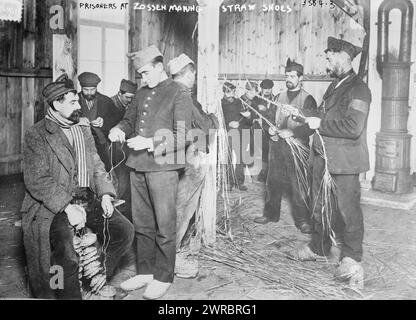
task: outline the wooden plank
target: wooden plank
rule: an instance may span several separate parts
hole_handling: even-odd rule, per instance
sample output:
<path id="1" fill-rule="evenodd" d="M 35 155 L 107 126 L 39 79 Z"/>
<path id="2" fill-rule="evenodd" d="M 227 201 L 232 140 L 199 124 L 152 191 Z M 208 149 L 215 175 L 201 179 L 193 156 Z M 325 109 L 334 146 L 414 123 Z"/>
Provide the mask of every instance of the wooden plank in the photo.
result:
<path id="1" fill-rule="evenodd" d="M 248 79 L 255 80 L 263 80 L 265 75 L 263 74 L 252 74 L 224 73 L 220 73 L 218 77 L 218 79 L 224 79 L 224 77 L 228 80 L 237 80 L 244 79 L 246 74 Z M 304 83 L 305 82 L 331 82 L 333 79 L 326 75 L 317 75 L 305 74 L 303 78 Z M 274 81 L 285 81 L 285 75 L 283 74 L 268 74 L 268 78 Z"/>
<path id="2" fill-rule="evenodd" d="M 7 142 L 7 129 L 6 125 L 8 121 L 7 116 L 7 78 L 1 77 L 0 78 L 0 141 L 3 143 L 0 143 L 0 155 L 5 155 L 7 146 L 5 142 L 6 140 Z M 1 175 L 3 173 L 1 172 L 0 172 Z"/>
<path id="3" fill-rule="evenodd" d="M 19 161 L 23 159 L 23 154 L 14 154 L 12 155 L 0 156 L 0 163 L 6 163 Z"/>
<path id="4" fill-rule="evenodd" d="M 0 69 L 0 77 L 8 77 L 29 78 L 51 78 L 52 76 L 52 70 L 50 69 L 19 69 L 14 70 L 6 69 Z"/>

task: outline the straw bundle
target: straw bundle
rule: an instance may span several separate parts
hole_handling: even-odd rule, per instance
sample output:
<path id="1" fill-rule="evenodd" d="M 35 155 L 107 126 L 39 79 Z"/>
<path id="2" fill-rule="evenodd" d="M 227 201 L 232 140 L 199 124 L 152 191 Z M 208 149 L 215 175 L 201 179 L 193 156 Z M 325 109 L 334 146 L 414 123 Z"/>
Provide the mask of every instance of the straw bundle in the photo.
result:
<path id="1" fill-rule="evenodd" d="M 245 245 L 240 245 L 235 242 L 224 240 L 216 248 L 212 247 L 207 247 L 203 249 L 201 256 L 203 260 L 222 264 L 228 267 L 239 270 L 246 273 L 251 276 L 258 278 L 274 286 L 278 290 L 290 290 L 307 297 L 326 299 L 341 299 L 346 298 L 346 293 L 342 290 L 342 286 L 333 281 L 327 272 L 321 272 L 314 267 L 310 268 L 307 264 L 302 264 L 296 261 L 290 260 L 286 254 L 278 251 L 273 251 L 273 254 L 265 256 L 258 252 L 258 250 L 251 249 Z"/>
<path id="2" fill-rule="evenodd" d="M 320 141 L 322 148 L 317 148 L 319 154 L 324 160 L 324 169 L 320 186 L 318 194 L 314 202 L 312 212 L 314 212 L 318 202 L 321 206 L 321 222 L 324 229 L 326 231 L 334 245 L 337 246 L 335 238 L 335 234 L 331 226 L 331 222 L 333 209 L 333 204 L 336 205 L 337 201 L 336 190 L 336 186 L 334 181 L 332 178 L 328 168 L 328 159 L 327 157 L 323 139 L 318 130 L 316 130 L 316 134 Z"/>

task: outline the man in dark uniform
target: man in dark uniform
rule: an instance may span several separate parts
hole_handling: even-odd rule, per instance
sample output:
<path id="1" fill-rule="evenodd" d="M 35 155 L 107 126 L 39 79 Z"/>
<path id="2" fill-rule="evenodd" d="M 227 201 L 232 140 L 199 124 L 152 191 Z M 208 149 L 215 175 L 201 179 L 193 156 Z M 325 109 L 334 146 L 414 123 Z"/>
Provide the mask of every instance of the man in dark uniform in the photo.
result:
<path id="1" fill-rule="evenodd" d="M 175 268 L 175 274 L 177 277 L 188 278 L 196 277 L 198 273 L 198 261 L 193 257 L 189 255 L 189 245 L 181 246 L 182 242 L 188 230 L 192 228 L 191 220 L 195 215 L 200 203 L 200 199 L 206 172 L 204 160 L 209 150 L 209 139 L 210 133 L 214 133 L 219 126 L 218 120 L 213 112 L 207 113 L 202 110 L 202 106 L 197 100 L 194 94 L 193 99 L 194 106 L 192 112 L 192 134 L 196 139 L 187 147 L 186 154 L 187 163 L 184 172 L 181 174 L 178 188 L 177 203 L 177 237 L 176 242 L 177 252 Z M 194 86 L 196 77 L 196 70 L 194 62 L 185 54 L 182 54 L 168 62 L 169 72 L 174 80 L 186 86 L 189 90 L 190 95 Z M 198 159 L 202 159 L 202 161 L 194 161 Z"/>
<path id="2" fill-rule="evenodd" d="M 112 100 L 108 97 L 98 92 L 97 85 L 102 81 L 96 74 L 89 72 L 83 72 L 78 77 L 81 86 L 81 90 L 79 93 L 79 102 L 81 106 L 81 116 L 85 122 L 90 124 L 96 145 L 97 151 L 105 166 L 106 171 L 111 170 L 110 156 L 108 148 L 109 144 L 107 137 L 110 129 L 117 123 L 113 116 L 116 109 Z"/>
<path id="3" fill-rule="evenodd" d="M 112 155 L 113 166 L 116 166 L 114 170 L 117 178 L 115 185 L 118 197 L 125 200 L 130 204 L 130 180 L 129 178 L 130 172 L 129 168 L 125 164 L 127 160 L 129 150 L 127 146 L 117 142 L 113 144 Z M 120 85 L 119 92 L 111 98 L 116 108 L 113 113 L 113 119 L 117 124 L 124 118 L 125 113 L 133 99 L 138 87 L 137 83 L 122 78 Z M 127 213 L 129 205 L 125 205 L 123 212 Z"/>
<path id="4" fill-rule="evenodd" d="M 251 124 L 249 119 L 251 115 L 250 111 L 243 107 L 242 103 L 239 99 L 235 98 L 236 86 L 229 82 L 225 82 L 223 88 L 224 96 L 221 101 L 226 128 L 229 136 L 230 150 L 230 154 L 229 158 L 230 162 L 227 169 L 229 188 L 230 191 L 234 186 L 242 191 L 246 191 L 247 188 L 244 184 L 245 177 L 244 173 L 245 165 L 243 161 L 243 154 L 246 150 L 248 143 L 244 145 L 243 133 L 243 129 L 250 130 Z M 231 153 L 234 152 L 236 159 L 236 163 L 235 172 L 232 168 Z"/>
<path id="5" fill-rule="evenodd" d="M 352 67 L 352 60 L 361 52 L 361 48 L 357 47 L 346 41 L 329 37 L 326 51 L 327 70 L 331 77 L 335 78 L 328 88 L 323 98 L 323 102 L 319 109 L 321 118 L 313 117 L 305 119 L 312 130 L 319 129 L 326 152 L 328 168 L 336 187 L 336 203 L 332 203 L 331 227 L 336 245 L 340 247 L 340 262 L 335 275 L 340 279 L 349 281 L 351 285 L 363 288 L 363 270 L 360 264 L 363 250 L 362 246 L 364 230 L 363 216 L 360 204 L 360 188 L 359 173 L 369 170 L 369 161 L 366 130 L 369 108 L 371 101 L 371 93 L 367 85 L 357 76 Z M 330 234 L 331 230 L 323 226 L 323 222 L 327 224 L 326 218 L 322 216 L 319 190 L 325 163 L 318 151 L 323 148 L 320 140 L 315 134 L 313 144 L 313 168 L 312 199 L 314 206 L 313 218 L 314 228 L 312 239 L 308 246 L 301 247 L 296 253 L 300 260 L 314 260 L 319 255 L 329 256 L 331 247 Z"/>
<path id="6" fill-rule="evenodd" d="M 269 79 L 264 79 L 260 84 L 261 89 L 260 96 L 265 99 L 260 98 L 260 101 L 258 107 L 258 111 L 263 114 L 270 108 L 272 102 L 277 98 L 273 95 L 272 90 L 274 86 L 274 82 Z M 257 121 L 262 129 L 262 168 L 258 176 L 258 181 L 265 182 L 267 177 L 268 167 L 269 142 L 269 134 L 264 130 L 261 119 L 259 117 Z"/>
<path id="7" fill-rule="evenodd" d="M 254 221 L 261 224 L 279 221 L 280 217 L 281 201 L 283 192 L 288 191 L 289 200 L 292 207 L 292 213 L 296 227 L 300 229 L 302 233 L 311 233 L 310 221 L 310 217 L 306 195 L 302 194 L 296 174 L 295 162 L 289 146 L 284 139 L 293 136 L 306 146 L 309 146 L 309 137 L 313 131 L 307 130 L 307 126 L 297 126 L 291 118 L 291 113 L 300 113 L 306 116 L 311 116 L 316 114 L 316 103 L 314 98 L 302 88 L 303 70 L 304 69 L 302 65 L 288 59 L 285 70 L 287 91 L 280 93 L 275 102 L 290 107 L 292 111 L 289 111 L 278 105 L 272 105 L 268 111 L 270 121 L 276 124 L 276 126 L 281 132 L 277 141 L 270 140 L 269 159 L 269 169 L 266 184 L 266 201 L 264 209 L 263 216 L 255 218 Z"/>
<path id="8" fill-rule="evenodd" d="M 130 175 L 132 198 L 132 216 L 136 234 L 138 275 L 122 283 L 121 288 L 125 290 L 134 290 L 148 285 L 143 296 L 148 299 L 155 299 L 164 295 L 173 282 L 176 251 L 176 206 L 179 177 L 179 170 L 185 168 L 185 139 L 187 131 L 191 128 L 191 121 L 193 104 L 190 94 L 185 86 L 168 78 L 163 65 L 163 54 L 153 45 L 131 55 L 135 68 L 142 78 L 142 86 L 137 92 L 122 121 L 110 131 L 109 137 L 111 141 L 125 141 L 126 136 L 131 138 L 126 141 L 131 151 L 126 165 L 133 169 Z"/>

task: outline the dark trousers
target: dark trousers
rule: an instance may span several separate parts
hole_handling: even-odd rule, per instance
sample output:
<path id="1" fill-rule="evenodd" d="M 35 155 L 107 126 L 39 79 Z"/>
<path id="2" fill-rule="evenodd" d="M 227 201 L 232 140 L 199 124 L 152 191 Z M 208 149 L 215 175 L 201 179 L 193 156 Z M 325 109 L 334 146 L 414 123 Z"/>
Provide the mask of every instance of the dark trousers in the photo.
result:
<path id="1" fill-rule="evenodd" d="M 138 274 L 152 274 L 156 280 L 163 282 L 172 282 L 174 277 L 174 272 L 176 249 L 176 227 L 177 213 L 176 208 L 178 185 L 179 180 L 177 171 L 145 172 L 132 171 L 130 176 L 132 196 L 132 218 L 135 229 L 137 248 L 137 262 Z"/>
<path id="2" fill-rule="evenodd" d="M 58 299 L 81 299 L 80 286 L 78 278 L 79 266 L 79 257 L 74 248 L 73 243 L 73 232 L 68 221 L 67 214 L 63 212 L 55 215 L 50 230 L 51 258 L 51 265 L 57 265 L 63 267 L 64 277 L 64 289 L 56 289 L 56 295 Z M 110 238 L 106 254 L 106 270 L 107 278 L 111 277 L 121 257 L 127 252 L 131 245 L 134 238 L 134 232 L 133 225 L 122 215 L 115 209 L 112 216 L 109 220 L 109 230 Z M 96 233 L 99 241 L 103 243 L 103 232 L 104 220 L 102 216 L 102 210 L 95 210 L 91 212 L 87 212 L 87 221 L 86 226 Z"/>
<path id="3" fill-rule="evenodd" d="M 242 137 L 242 133 L 243 132 L 239 131 L 240 137 L 239 143 L 234 143 L 230 137 L 229 140 L 229 151 L 230 149 L 229 162 L 231 162 L 227 165 L 227 169 L 228 183 L 232 186 L 239 186 L 244 185 L 245 179 L 245 167 L 246 165 L 243 160 L 243 153 L 246 152 L 247 145 L 244 144 Z M 232 156 L 233 152 L 237 158 L 237 162 L 234 170 L 232 163 Z M 251 134 L 250 136 L 250 144 L 251 142 Z"/>
<path id="4" fill-rule="evenodd" d="M 299 227 L 304 223 L 310 223 L 310 215 L 304 198 L 300 191 L 295 171 L 295 167 L 293 157 L 289 147 L 283 139 L 279 139 L 277 142 L 271 141 L 270 143 L 269 156 L 269 166 L 266 184 L 266 200 L 263 215 L 264 216 L 273 221 L 279 221 L 280 217 L 281 202 L 283 193 L 287 193 L 291 207 L 292 215 L 296 226 Z"/>
<path id="5" fill-rule="evenodd" d="M 333 174 L 332 177 L 336 185 L 336 201 L 332 198 L 332 204 L 331 227 L 335 234 L 335 241 L 341 245 L 341 259 L 344 257 L 349 257 L 360 263 L 363 251 L 362 246 L 364 231 L 363 214 L 360 205 L 361 189 L 359 179 L 359 174 L 343 175 Z M 327 228 L 324 228 L 322 221 L 326 222 L 323 218 L 321 210 L 322 204 L 319 200 L 319 191 L 324 165 L 324 161 L 320 156 L 315 156 L 313 160 L 312 179 L 312 203 L 314 207 L 313 218 L 313 222 L 314 230 L 310 244 L 310 248 L 316 253 L 320 255 L 329 255 L 331 246 L 330 236 Z"/>

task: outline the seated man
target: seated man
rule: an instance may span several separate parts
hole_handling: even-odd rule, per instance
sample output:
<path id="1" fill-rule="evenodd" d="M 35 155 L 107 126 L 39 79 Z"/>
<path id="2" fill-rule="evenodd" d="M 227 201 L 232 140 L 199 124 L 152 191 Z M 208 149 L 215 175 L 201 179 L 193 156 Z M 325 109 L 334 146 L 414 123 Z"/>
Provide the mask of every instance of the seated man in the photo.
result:
<path id="1" fill-rule="evenodd" d="M 74 232 L 88 226 L 102 240 L 104 223 L 108 221 L 109 240 L 105 262 L 106 274 L 108 278 L 112 275 L 119 260 L 132 244 L 134 232 L 132 224 L 112 207 L 112 199 L 115 195 L 114 187 L 108 179 L 102 162 L 96 150 L 90 127 L 78 125 L 80 114 L 79 98 L 71 80 L 64 74 L 55 81 L 46 86 L 42 92 L 49 105 L 46 117 L 28 130 L 25 136 L 24 155 L 24 179 L 26 190 L 25 197 L 22 207 L 22 223 L 30 285 L 33 293 L 37 298 L 82 299 L 79 278 L 79 257 L 74 248 L 73 240 Z M 51 284 L 51 266 L 56 266 L 63 271 L 63 285 L 56 289 Z"/>

